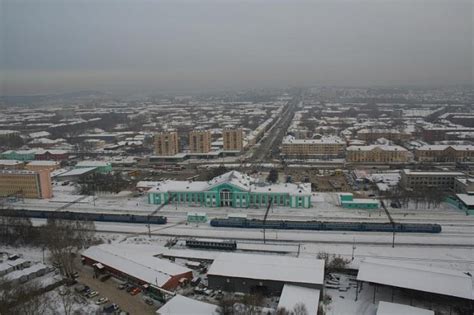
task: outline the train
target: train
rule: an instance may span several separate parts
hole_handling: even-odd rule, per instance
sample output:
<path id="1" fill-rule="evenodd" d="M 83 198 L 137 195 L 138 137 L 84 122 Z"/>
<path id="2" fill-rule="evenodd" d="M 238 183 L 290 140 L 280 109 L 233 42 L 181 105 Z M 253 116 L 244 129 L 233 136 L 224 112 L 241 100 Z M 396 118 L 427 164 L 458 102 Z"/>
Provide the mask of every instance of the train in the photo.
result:
<path id="1" fill-rule="evenodd" d="M 400 223 L 380 223 L 358 222 L 335 222 L 313 221 L 299 221 L 277 220 L 267 220 L 265 223 L 263 220 L 255 219 L 240 219 L 236 218 L 228 219 L 218 219 L 216 218 L 211 220 L 210 224 L 214 227 L 245 228 L 262 228 L 273 229 L 296 230 L 340 231 L 374 232 L 386 232 L 427 233 L 441 233 L 441 226 L 437 224 Z"/>
<path id="2" fill-rule="evenodd" d="M 12 217 L 22 217 L 46 219 L 52 218 L 68 220 L 96 221 L 103 222 L 135 223 L 146 224 L 167 224 L 167 218 L 162 216 L 153 216 L 129 214 L 96 213 L 84 212 L 57 211 L 49 210 L 31 210 L 21 209 L 17 210 L 9 209 L 0 210 L 0 215 Z"/>
<path id="3" fill-rule="evenodd" d="M 232 251 L 237 249 L 237 244 L 235 240 L 217 240 L 191 239 L 187 239 L 186 242 L 186 246 L 192 248 L 216 249 L 221 250 L 228 250 Z"/>

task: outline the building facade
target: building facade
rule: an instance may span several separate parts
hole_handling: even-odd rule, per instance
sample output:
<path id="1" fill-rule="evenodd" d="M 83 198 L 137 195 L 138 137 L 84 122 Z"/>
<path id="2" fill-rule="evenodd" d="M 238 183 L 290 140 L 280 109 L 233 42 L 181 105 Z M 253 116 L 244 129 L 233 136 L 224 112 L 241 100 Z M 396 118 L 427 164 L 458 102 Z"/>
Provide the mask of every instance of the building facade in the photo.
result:
<path id="1" fill-rule="evenodd" d="M 36 160 L 28 163 L 25 167 L 25 169 L 32 171 L 37 171 L 46 170 L 50 172 L 54 171 L 60 167 L 59 162 L 55 161 L 50 161 L 42 160 L 36 161 Z"/>
<path id="2" fill-rule="evenodd" d="M 371 145 L 367 146 L 351 146 L 346 149 L 346 161 L 352 163 L 405 163 L 409 161 L 410 157 L 409 151 L 404 148 L 400 146 L 386 145 Z"/>
<path id="3" fill-rule="evenodd" d="M 377 139 L 384 138 L 393 141 L 407 141 L 412 138 L 412 134 L 394 129 L 362 129 L 357 132 L 357 138 L 364 141 L 368 142 L 368 143 L 376 141 Z"/>
<path id="4" fill-rule="evenodd" d="M 243 148 L 243 129 L 241 128 L 224 128 L 223 131 L 223 147 L 224 151 L 241 151 Z"/>
<path id="5" fill-rule="evenodd" d="M 342 157 L 344 153 L 345 143 L 341 138 L 337 137 L 323 137 L 320 139 L 297 139 L 292 136 L 287 136 L 282 143 L 282 154 L 287 157 L 293 157 L 297 158 L 300 157 L 304 158 L 319 157 Z"/>
<path id="6" fill-rule="evenodd" d="M 212 141 L 211 136 L 211 132 L 208 130 L 194 130 L 189 133 L 189 148 L 192 153 L 207 153 L 211 151 L 211 143 Z"/>
<path id="7" fill-rule="evenodd" d="M 0 158 L 3 159 L 11 160 L 28 161 L 34 160 L 36 151 L 34 150 L 9 150 L 0 154 Z"/>
<path id="8" fill-rule="evenodd" d="M 178 134 L 176 131 L 166 131 L 155 134 L 154 139 L 154 149 L 156 155 L 161 156 L 171 156 L 175 155 L 179 153 Z"/>
<path id="9" fill-rule="evenodd" d="M 415 160 L 422 162 L 465 162 L 474 161 L 474 145 L 430 145 L 417 148 L 415 151 Z"/>
<path id="10" fill-rule="evenodd" d="M 25 198 L 34 198 L 43 199 L 52 198 L 53 194 L 50 172 L 46 170 L 39 171 L 19 170 L 0 170 L 0 197 L 17 196 L 21 196 Z"/>
<path id="11" fill-rule="evenodd" d="M 441 172 L 419 171 L 412 171 L 407 169 L 402 171 L 401 175 L 401 179 L 400 183 L 403 188 L 409 190 L 413 190 L 434 189 L 446 191 L 454 191 L 456 183 L 456 178 L 466 176 L 461 172 Z"/>
<path id="12" fill-rule="evenodd" d="M 274 207 L 278 206 L 296 208 L 307 208 L 311 207 L 311 189 L 310 184 L 271 184 L 259 183 L 248 176 L 235 171 L 232 171 L 215 178 L 209 182 L 197 181 L 193 182 L 181 181 L 169 181 L 157 182 L 157 185 L 148 191 L 148 200 L 150 204 L 172 204 L 178 206 L 217 207 L 254 208 L 266 207 L 271 202 Z"/>

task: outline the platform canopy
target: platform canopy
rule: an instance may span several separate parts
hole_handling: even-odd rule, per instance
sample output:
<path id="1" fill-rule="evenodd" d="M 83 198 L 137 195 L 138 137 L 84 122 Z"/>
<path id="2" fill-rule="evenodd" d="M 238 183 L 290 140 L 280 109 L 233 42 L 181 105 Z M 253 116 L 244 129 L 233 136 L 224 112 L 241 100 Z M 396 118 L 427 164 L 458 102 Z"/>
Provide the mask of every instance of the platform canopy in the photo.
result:
<path id="1" fill-rule="evenodd" d="M 390 286 L 449 296 L 472 300 L 474 299 L 474 295 L 472 277 L 466 273 L 449 269 L 434 268 L 426 265 L 411 264 L 395 261 L 372 259 L 365 259 L 360 265 L 357 280 Z"/>

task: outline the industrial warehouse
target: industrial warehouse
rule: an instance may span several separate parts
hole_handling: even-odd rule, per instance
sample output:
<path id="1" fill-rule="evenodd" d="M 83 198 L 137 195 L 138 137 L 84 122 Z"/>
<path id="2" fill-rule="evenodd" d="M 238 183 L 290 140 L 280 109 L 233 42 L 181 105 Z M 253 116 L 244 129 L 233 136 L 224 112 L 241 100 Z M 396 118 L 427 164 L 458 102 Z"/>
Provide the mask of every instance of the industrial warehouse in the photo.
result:
<path id="1" fill-rule="evenodd" d="M 151 204 L 174 204 L 182 206 L 231 207 L 239 208 L 256 207 L 266 207 L 271 201 L 274 206 L 284 206 L 294 208 L 307 208 L 311 207 L 311 188 L 310 183 L 306 183 L 294 184 L 290 183 L 278 184 L 269 184 L 264 182 L 260 182 L 253 178 L 236 171 L 230 171 L 209 181 L 172 181 L 170 180 L 159 182 L 148 191 L 148 202 Z"/>
<path id="2" fill-rule="evenodd" d="M 192 270 L 160 258 L 153 257 L 150 248 L 139 248 L 110 245 L 105 244 L 91 247 L 82 253 L 83 262 L 88 265 L 94 266 L 95 268 L 102 269 L 112 274 L 141 285 L 151 284 L 166 290 L 174 290 L 179 284 L 180 279 L 192 279 Z"/>
<path id="3" fill-rule="evenodd" d="M 290 284 L 298 286 L 322 290 L 324 282 L 324 260 L 301 258 L 282 256 L 272 256 L 256 254 L 222 253 L 215 259 L 208 272 L 209 287 L 213 289 L 251 293 L 273 294 L 273 295 L 281 293 L 285 284 Z"/>

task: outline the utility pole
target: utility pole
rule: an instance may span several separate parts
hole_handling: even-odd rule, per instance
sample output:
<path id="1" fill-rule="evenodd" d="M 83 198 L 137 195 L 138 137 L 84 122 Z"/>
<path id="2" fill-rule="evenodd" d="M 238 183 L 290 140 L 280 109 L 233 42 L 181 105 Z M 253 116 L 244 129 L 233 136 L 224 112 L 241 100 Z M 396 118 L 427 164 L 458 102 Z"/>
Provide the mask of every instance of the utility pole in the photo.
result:
<path id="1" fill-rule="evenodd" d="M 353 238 L 352 253 L 352 260 L 351 258 L 352 262 L 355 258 L 354 256 L 356 247 L 355 242 L 355 237 Z"/>

